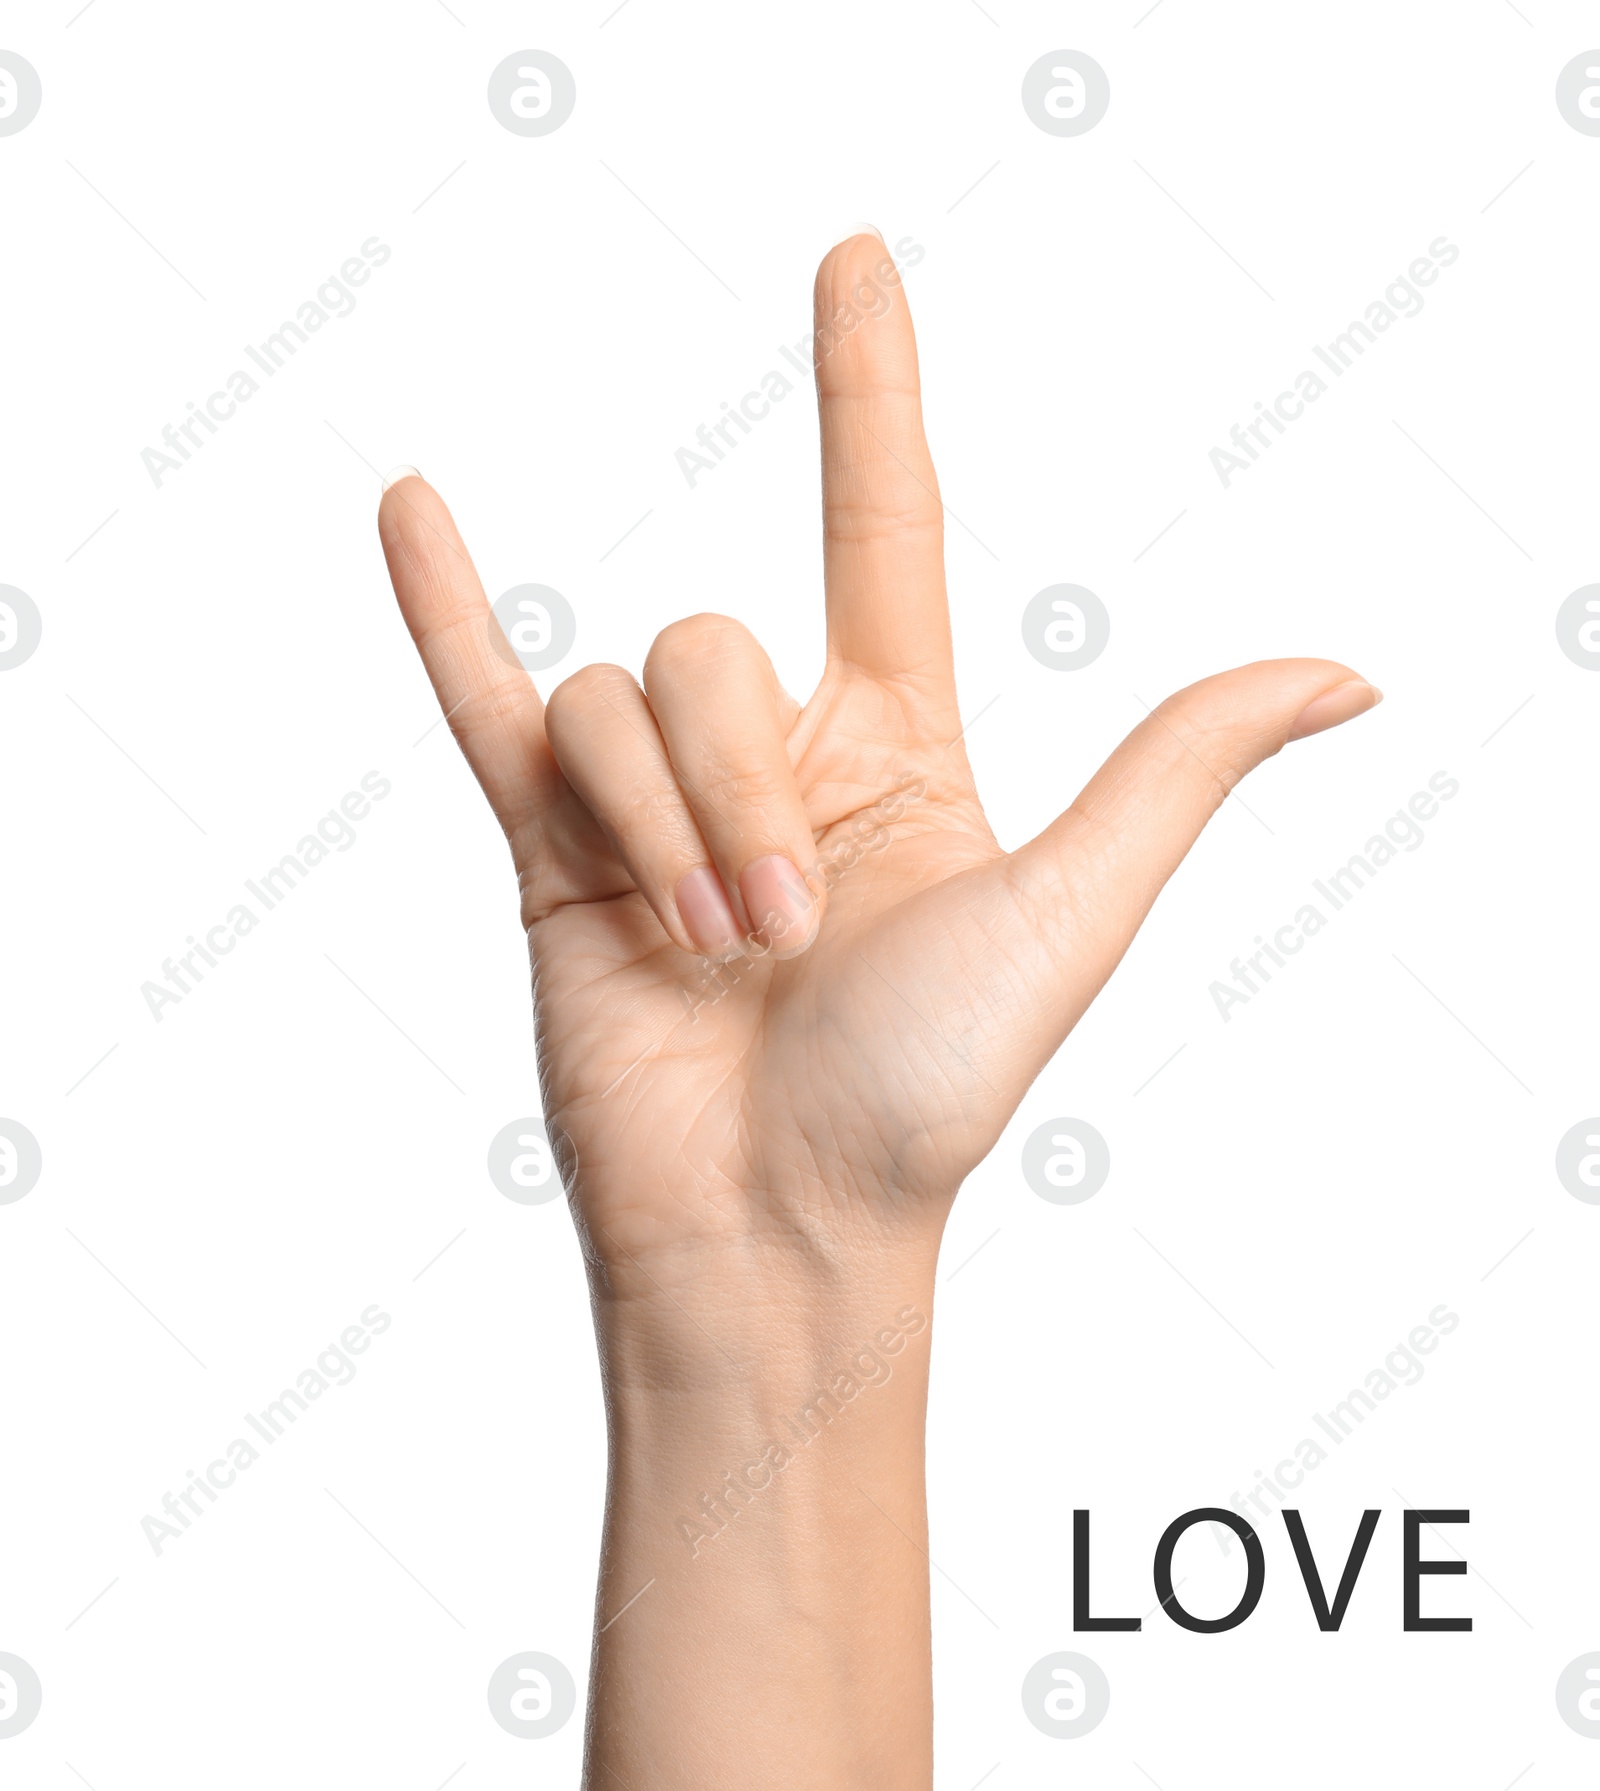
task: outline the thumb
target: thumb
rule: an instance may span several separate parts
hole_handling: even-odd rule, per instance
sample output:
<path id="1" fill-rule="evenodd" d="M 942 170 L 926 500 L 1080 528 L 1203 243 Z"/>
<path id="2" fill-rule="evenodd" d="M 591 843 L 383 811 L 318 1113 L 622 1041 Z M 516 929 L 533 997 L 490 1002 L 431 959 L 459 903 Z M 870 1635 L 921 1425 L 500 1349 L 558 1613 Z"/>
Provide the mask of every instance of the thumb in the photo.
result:
<path id="1" fill-rule="evenodd" d="M 1323 659 L 1262 661 L 1210 677 L 1169 697 L 1123 741 L 1065 813 L 1006 862 L 1004 873 L 1021 921 L 1032 931 L 1043 930 L 1053 973 L 1040 1017 L 1060 1041 L 1114 970 L 1162 888 L 1223 802 L 1247 773 L 1289 743 L 1351 720 L 1381 702 L 1381 692 L 1343 665 Z"/>

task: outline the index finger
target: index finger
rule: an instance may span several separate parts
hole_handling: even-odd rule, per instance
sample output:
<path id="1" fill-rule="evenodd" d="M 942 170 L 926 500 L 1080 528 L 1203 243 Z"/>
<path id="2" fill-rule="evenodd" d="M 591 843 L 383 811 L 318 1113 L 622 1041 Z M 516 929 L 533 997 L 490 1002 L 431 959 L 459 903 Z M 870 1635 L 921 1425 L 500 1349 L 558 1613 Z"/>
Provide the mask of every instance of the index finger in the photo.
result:
<path id="1" fill-rule="evenodd" d="M 878 679 L 915 678 L 954 703 L 953 665 L 943 559 L 943 507 L 923 425 L 917 348 L 906 297 L 897 269 L 881 236 L 866 226 L 831 250 L 819 269 L 815 286 L 816 368 L 821 426 L 828 636 L 829 654 Z"/>

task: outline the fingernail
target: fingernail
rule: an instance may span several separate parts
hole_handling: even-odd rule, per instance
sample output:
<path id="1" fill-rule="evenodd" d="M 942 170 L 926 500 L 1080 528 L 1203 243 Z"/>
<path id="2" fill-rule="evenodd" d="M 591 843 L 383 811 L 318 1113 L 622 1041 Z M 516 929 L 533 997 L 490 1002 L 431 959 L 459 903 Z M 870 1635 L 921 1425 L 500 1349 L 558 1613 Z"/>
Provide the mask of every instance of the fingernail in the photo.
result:
<path id="1" fill-rule="evenodd" d="M 734 950 L 739 942 L 738 926 L 720 878 L 713 869 L 702 867 L 687 874 L 679 882 L 675 894 L 678 911 L 686 931 L 697 950 L 707 957 L 722 957 Z"/>
<path id="2" fill-rule="evenodd" d="M 400 465 L 393 468 L 384 476 L 382 488 L 386 491 L 401 480 L 408 477 L 421 477 L 419 470 L 415 466 L 405 465 Z"/>
<path id="3" fill-rule="evenodd" d="M 1383 692 L 1359 678 L 1338 685 L 1314 698 L 1301 712 L 1292 725 L 1287 737 L 1289 741 L 1298 740 L 1342 724 L 1374 707 L 1383 700 Z"/>
<path id="4" fill-rule="evenodd" d="M 874 236 L 883 241 L 882 233 L 875 225 L 865 222 L 858 222 L 848 226 L 843 234 L 839 236 L 834 246 L 836 247 L 860 235 L 866 234 Z"/>
<path id="5" fill-rule="evenodd" d="M 784 855 L 774 854 L 758 859 L 746 867 L 740 879 L 740 893 L 753 923 L 769 943 L 772 955 L 780 959 L 796 956 L 809 946 L 816 933 L 820 915 L 811 891 L 795 865 Z"/>

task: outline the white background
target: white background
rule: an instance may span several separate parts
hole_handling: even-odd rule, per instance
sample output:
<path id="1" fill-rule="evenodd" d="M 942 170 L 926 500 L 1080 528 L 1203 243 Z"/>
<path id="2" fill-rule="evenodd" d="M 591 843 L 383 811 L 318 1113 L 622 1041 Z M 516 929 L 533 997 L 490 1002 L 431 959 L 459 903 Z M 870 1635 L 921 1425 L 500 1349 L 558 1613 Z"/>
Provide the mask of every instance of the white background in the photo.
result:
<path id="1" fill-rule="evenodd" d="M 1600 681 L 1558 652 L 1554 610 L 1595 572 L 1594 202 L 1600 147 L 1557 114 L 1556 73 L 1600 38 L 1595 8 L 1569 0 L 1339 5 L 925 0 L 843 7 L 398 0 L 280 10 L 128 0 L 12 0 L 0 36 L 42 74 L 41 115 L 0 147 L 6 361 L 0 576 L 39 604 L 44 645 L 0 686 L 8 822 L 1 1109 L 42 1141 L 41 1183 L 0 1215 L 0 1357 L 5 1369 L 0 1645 L 39 1670 L 44 1714 L 0 1753 L 8 1787 L 386 1786 L 390 1791 L 575 1784 L 581 1724 L 528 1744 L 491 1723 L 483 1688 L 507 1654 L 538 1648 L 585 1676 L 604 1442 L 579 1257 L 563 1205 L 513 1206 L 484 1173 L 488 1139 L 537 1104 L 523 947 L 509 862 L 394 616 L 374 530 L 379 471 L 414 461 L 451 501 L 492 595 L 525 580 L 557 586 L 579 616 L 573 657 L 638 665 L 659 626 L 704 607 L 745 618 L 803 693 L 822 653 L 814 411 L 801 389 L 693 491 L 672 456 L 806 333 L 814 262 L 857 217 L 926 250 L 908 278 L 943 489 L 965 714 L 981 788 L 1007 845 L 1044 826 L 1149 702 L 1214 668 L 1288 652 L 1345 659 L 1387 691 L 1382 710 L 1271 761 L 1214 820 L 1120 971 L 965 1191 L 948 1235 L 937 1316 L 930 1457 L 941 1786 L 1453 1785 L 1589 1785 L 1600 1753 L 1558 1720 L 1556 1675 L 1599 1641 L 1593 1395 L 1596 1226 L 1553 1174 L 1557 1139 L 1595 1109 L 1593 764 Z M 1342 1634 L 1317 1633 L 1280 1519 L 1264 1520 L 1266 1597 L 1234 1633 L 1072 1636 L 1070 1512 L 1094 1512 L 1097 1607 L 1149 1612 L 1154 1540 L 1177 1513 L 1243 1493 L 1443 1301 L 1462 1323 L 1299 1493 L 1329 1579 L 1367 1505 L 1384 1514 Z M 394 1318 L 359 1366 L 158 1560 L 139 1523 L 374 1301 Z M 1259 464 L 1224 491 L 1206 457 L 1442 233 L 1461 258 Z M 338 853 L 157 1024 L 139 988 L 374 768 L 394 787 Z M 1261 995 L 1221 1021 L 1207 987 L 1443 769 L 1461 792 Z M 158 490 L 139 457 L 375 233 L 394 253 L 336 320 Z M 1401 1509 L 1467 1506 L 1468 1578 L 1425 1582 L 1424 1609 L 1472 1615 L 1470 1636 L 1401 1633 Z M 1091 586 L 1112 612 L 1111 647 L 1089 670 L 1053 674 L 1023 650 L 1021 606 L 1058 580 Z M 1040 1655 L 1079 1646 L 1111 1676 L 1110 1717 L 1070 1745 L 1028 1725 L 1018 1687 Z M 1086 1118 L 1111 1142 L 1111 1179 L 1082 1207 L 1046 1205 L 1020 1177 L 1021 1141 L 1060 1116 Z M 488 71 L 525 46 L 556 53 L 576 74 L 577 111 L 552 137 L 511 136 L 485 105 Z M 1089 136 L 1045 136 L 1020 108 L 1023 71 L 1060 46 L 1105 65 L 1111 110 Z M 1225 1609 L 1239 1571 L 1202 1531 L 1180 1561 L 1195 1608 Z"/>

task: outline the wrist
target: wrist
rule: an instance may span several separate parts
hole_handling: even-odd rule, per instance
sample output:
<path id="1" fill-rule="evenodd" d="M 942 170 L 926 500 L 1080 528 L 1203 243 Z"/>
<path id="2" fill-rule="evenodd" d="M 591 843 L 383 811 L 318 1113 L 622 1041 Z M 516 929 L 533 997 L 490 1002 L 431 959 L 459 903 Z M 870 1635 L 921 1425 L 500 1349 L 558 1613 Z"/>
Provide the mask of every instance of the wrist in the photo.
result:
<path id="1" fill-rule="evenodd" d="M 873 1376 L 876 1362 L 920 1357 L 924 1376 L 938 1246 L 938 1234 L 885 1239 L 835 1234 L 820 1244 L 792 1232 L 679 1241 L 632 1253 L 613 1251 L 590 1257 L 590 1282 L 603 1379 L 612 1398 L 671 1396 L 680 1402 L 703 1398 L 733 1410 L 781 1404 L 849 1371 L 847 1362 L 859 1356 L 863 1375 Z"/>

